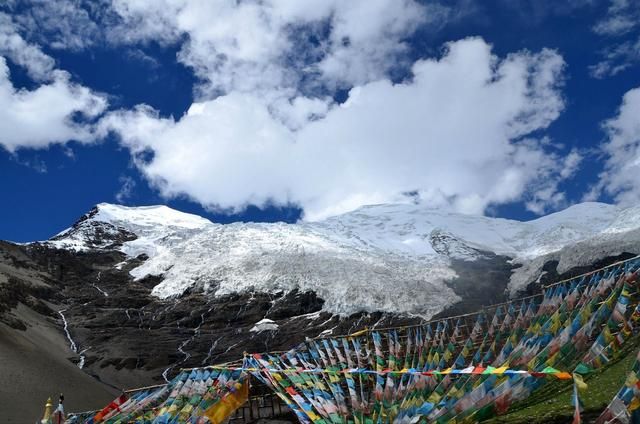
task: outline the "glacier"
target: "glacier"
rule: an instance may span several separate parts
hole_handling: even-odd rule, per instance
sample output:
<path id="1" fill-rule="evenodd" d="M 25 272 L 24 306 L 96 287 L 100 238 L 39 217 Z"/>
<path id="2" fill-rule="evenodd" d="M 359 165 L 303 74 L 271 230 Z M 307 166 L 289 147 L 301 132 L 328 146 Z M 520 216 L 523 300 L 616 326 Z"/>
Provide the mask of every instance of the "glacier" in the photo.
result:
<path id="1" fill-rule="evenodd" d="M 131 207 L 102 203 L 72 227 L 44 242 L 58 248 L 76 250 L 116 248 L 131 258 L 144 254 L 149 258 L 131 270 L 132 277 L 163 276 L 162 281 L 153 288 L 153 294 L 163 299 L 178 297 L 187 290 L 199 290 L 212 296 L 249 291 L 273 292 L 294 290 L 313 291 L 325 301 L 324 309 L 332 313 L 344 315 L 360 311 L 377 311 L 417 315 L 428 318 L 461 300 L 448 284 L 457 276 L 451 265 L 452 260 L 474 261 L 484 252 L 507 256 L 513 264 L 522 265 L 513 271 L 508 289 L 514 295 L 539 276 L 546 260 L 557 260 L 559 270 L 592 263 L 595 256 L 617 255 L 629 248 L 629 233 L 635 243 L 640 242 L 640 207 L 623 208 L 603 203 L 586 202 L 531 221 L 521 221 L 464 214 L 412 204 L 389 204 L 365 206 L 351 212 L 315 222 L 283 223 L 244 223 L 218 224 L 196 215 L 180 212 L 165 206 Z"/>

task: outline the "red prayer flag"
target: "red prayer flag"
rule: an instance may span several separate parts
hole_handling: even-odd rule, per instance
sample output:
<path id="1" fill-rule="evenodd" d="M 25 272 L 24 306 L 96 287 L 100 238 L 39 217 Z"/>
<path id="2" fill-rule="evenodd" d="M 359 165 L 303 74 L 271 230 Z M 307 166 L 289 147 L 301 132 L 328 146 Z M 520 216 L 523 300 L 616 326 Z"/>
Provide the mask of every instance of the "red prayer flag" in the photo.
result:
<path id="1" fill-rule="evenodd" d="M 128 396 L 125 394 L 123 394 L 117 398 L 99 412 L 94 416 L 94 423 L 100 422 L 103 418 L 105 416 L 110 412 L 116 409 L 120 409 L 118 407 L 128 400 Z"/>

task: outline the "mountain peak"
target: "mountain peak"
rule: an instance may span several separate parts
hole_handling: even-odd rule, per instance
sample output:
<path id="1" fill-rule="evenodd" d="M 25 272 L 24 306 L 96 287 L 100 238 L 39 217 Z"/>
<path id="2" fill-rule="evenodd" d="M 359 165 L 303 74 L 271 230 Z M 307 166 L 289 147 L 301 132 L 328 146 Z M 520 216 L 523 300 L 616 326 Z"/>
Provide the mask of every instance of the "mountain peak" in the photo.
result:
<path id="1" fill-rule="evenodd" d="M 98 211 L 91 218 L 96 221 L 107 222 L 113 224 L 119 223 L 124 225 L 145 226 L 166 226 L 193 229 L 201 228 L 212 224 L 210 221 L 200 216 L 179 211 L 164 205 L 136 206 L 132 207 L 107 203 L 100 203 L 94 208 Z"/>

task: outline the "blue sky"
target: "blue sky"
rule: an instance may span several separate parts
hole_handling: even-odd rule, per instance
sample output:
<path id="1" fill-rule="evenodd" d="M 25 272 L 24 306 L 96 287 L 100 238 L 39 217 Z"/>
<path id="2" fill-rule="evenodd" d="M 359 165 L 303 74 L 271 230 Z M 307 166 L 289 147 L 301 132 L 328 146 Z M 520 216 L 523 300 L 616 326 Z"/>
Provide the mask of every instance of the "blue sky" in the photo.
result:
<path id="1" fill-rule="evenodd" d="M 626 205 L 640 201 L 640 97 L 634 89 L 640 87 L 640 5 L 633 1 L 575 0 L 558 4 L 552 1 L 429 2 L 379 0 L 345 3 L 328 0 L 302 6 L 287 0 L 194 2 L 103 0 L 99 2 L 62 1 L 55 7 L 35 1 L 8 1 L 0 10 L 0 124 L 0 239 L 22 241 L 49 238 L 101 201 L 133 205 L 164 204 L 220 222 L 319 219 L 372 203 L 416 200 L 430 206 L 518 219 L 531 219 L 586 199 Z"/>

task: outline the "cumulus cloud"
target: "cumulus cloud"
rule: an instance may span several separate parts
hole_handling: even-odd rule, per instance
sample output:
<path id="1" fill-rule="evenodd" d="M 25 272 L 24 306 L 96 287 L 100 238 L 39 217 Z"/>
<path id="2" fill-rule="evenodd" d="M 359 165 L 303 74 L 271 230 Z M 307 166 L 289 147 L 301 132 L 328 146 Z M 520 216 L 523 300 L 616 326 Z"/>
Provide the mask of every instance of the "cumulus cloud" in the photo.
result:
<path id="1" fill-rule="evenodd" d="M 603 127 L 607 135 L 607 141 L 602 148 L 607 157 L 605 169 L 600 175 L 600 181 L 587 196 L 588 199 L 596 198 L 601 193 L 605 193 L 613 197 L 616 202 L 625 206 L 637 204 L 640 200 L 640 88 L 636 88 L 627 92 L 624 96 L 617 115 L 604 123 Z"/>
<path id="2" fill-rule="evenodd" d="M 407 48 L 404 40 L 413 33 L 420 24 L 443 23 L 448 16 L 448 8 L 434 2 L 424 5 L 412 0 L 377 0 L 355 1 L 327 0 L 307 2 L 292 0 L 245 1 L 218 0 L 205 2 L 195 2 L 183 0 L 113 0 L 112 9 L 118 18 L 117 23 L 109 31 L 109 38 L 114 42 L 127 43 L 152 40 L 167 44 L 184 41 L 178 56 L 179 60 L 192 68 L 202 82 L 199 88 L 200 98 L 207 98 L 232 91 L 247 91 L 281 89 L 297 89 L 306 84 L 312 85 L 347 86 L 364 83 L 385 76 L 390 70 L 406 63 L 403 55 Z"/>
<path id="3" fill-rule="evenodd" d="M 102 40 L 103 36 L 100 26 L 108 23 L 110 9 L 106 0 L 58 0 L 54 2 L 47 0 L 20 0 L 19 5 L 8 2 L 3 3 L 0 7 L 10 13 L 25 35 L 30 41 L 46 46 L 52 49 L 61 49 L 77 51 L 87 48 Z"/>
<path id="4" fill-rule="evenodd" d="M 413 33 L 420 24 L 435 30 L 465 14 L 471 7 L 468 0 L 453 2 L 402 0 L 315 0 L 303 2 L 295 0 L 251 0 L 247 1 L 225 0 L 196 1 L 182 0 L 60 0 L 53 2 L 46 0 L 23 0 L 18 8 L 12 1 L 0 7 L 12 13 L 30 39 L 54 49 L 80 50 L 104 41 L 118 45 L 152 41 L 164 44 L 181 43 L 179 58 L 184 64 L 192 67 L 203 83 L 199 89 L 208 94 L 234 89 L 299 84 L 301 75 L 286 68 L 297 65 L 305 74 L 324 77 L 325 82 L 335 85 L 357 84 L 382 76 L 391 69 L 407 65 L 402 54 L 408 49 L 404 39 Z"/>
<path id="5" fill-rule="evenodd" d="M 106 109 L 107 103 L 104 96 L 94 93 L 88 88 L 72 82 L 70 76 L 67 72 L 56 69 L 54 59 L 42 51 L 39 45 L 28 41 L 23 37 L 22 33 L 29 33 L 29 29 L 5 13 L 0 12 L 0 146 L 11 152 L 21 148 L 43 148 L 55 143 L 64 143 L 70 140 L 85 142 L 94 140 L 91 128 L 86 121 L 97 117 Z M 39 84 L 32 90 L 16 88 L 11 81 L 7 59 L 16 65 L 24 68 L 31 79 Z M 59 6 L 65 11 L 64 1 Z"/>
<path id="6" fill-rule="evenodd" d="M 51 73 L 51 81 L 30 91 L 25 89 L 17 90 L 11 82 L 9 70 L 4 57 L 0 56 L 0 146 L 11 152 L 19 148 L 42 148 L 54 143 L 63 143 L 69 140 L 88 141 L 93 139 L 90 129 L 82 122 L 88 118 L 94 118 L 106 108 L 106 100 L 85 87 L 72 83 L 66 72 L 56 70 Z"/>
<path id="7" fill-rule="evenodd" d="M 386 74 L 407 48 L 402 39 L 411 34 L 419 25 L 429 21 L 433 22 L 445 17 L 448 10 L 442 6 L 432 5 L 428 7 L 420 5 L 412 0 L 393 1 L 381 0 L 363 2 L 337 2 L 333 11 L 330 36 L 325 49 L 325 55 L 317 65 L 322 76 L 330 81 L 339 85 L 351 85 L 360 84 L 377 79 Z"/>
<path id="8" fill-rule="evenodd" d="M 0 54 L 9 58 L 16 64 L 25 68 L 30 77 L 38 81 L 50 79 L 55 66 L 55 61 L 41 50 L 38 46 L 27 42 L 18 32 L 18 28 L 9 15 L 0 12 Z"/>
<path id="9" fill-rule="evenodd" d="M 186 196 L 212 209 L 236 211 L 250 204 L 295 204 L 303 207 L 306 219 L 317 219 L 372 203 L 416 199 L 437 206 L 449 206 L 464 212 L 482 213 L 491 205 L 523 200 L 530 210 L 540 213 L 566 202 L 558 184 L 572 176 L 582 157 L 575 151 L 566 157 L 537 133 L 555 120 L 565 106 L 560 91 L 564 61 L 555 51 L 519 52 L 500 58 L 491 53 L 491 47 L 481 39 L 469 39 L 447 44 L 440 58 L 410 61 L 408 40 L 418 29 L 435 31 L 461 15 L 451 2 L 404 0 L 314 0 L 306 3 L 295 0 L 213 0 L 204 2 L 181 0 L 102 0 L 98 2 L 62 0 L 60 10 L 51 10 L 44 0 L 28 0 L 29 13 L 15 14 L 21 32 L 51 48 L 81 49 L 100 41 L 136 48 L 147 42 L 178 46 L 177 60 L 191 68 L 198 79 L 195 102 L 181 118 L 166 117 L 145 105 L 109 113 L 98 125 L 99 138 L 113 131 L 130 151 L 139 170 L 165 197 Z M 63 106 L 45 114 L 43 124 L 20 133 L 16 130 L 28 114 L 2 118 L 16 134 L 0 141 L 9 150 L 23 146 L 38 147 L 72 138 L 88 141 L 97 134 L 77 122 L 78 113 L 94 118 L 105 109 L 105 101 L 87 89 L 71 83 L 67 75 L 55 70 L 51 82 L 30 92 L 16 91 L 5 74 L 2 95 L 13 105 L 38 105 L 39 93 L 54 89 Z M 334 98 L 337 89 L 349 89 L 346 103 L 338 104 Z M 72 91 L 77 104 L 65 102 Z M 123 182 L 123 197 L 131 187 Z M 47 125 L 54 129 L 44 135 Z"/>
<path id="10" fill-rule="evenodd" d="M 249 204 L 294 203 L 304 208 L 306 219 L 316 219 L 353 209 L 364 204 L 397 201 L 407 192 L 416 193 L 422 201 L 435 205 L 448 205 L 465 212 L 482 213 L 488 206 L 537 196 L 538 205 L 556 201 L 556 180 L 563 178 L 563 165 L 578 166 L 575 154 L 564 162 L 557 154 L 546 152 L 548 143 L 526 136 L 547 127 L 563 110 L 563 100 L 559 92 L 564 61 L 555 51 L 546 50 L 536 53 L 518 52 L 501 59 L 491 53 L 491 47 L 481 39 L 467 39 L 448 44 L 442 58 L 417 61 L 413 66 L 411 80 L 399 84 L 383 79 L 353 87 L 344 105 L 300 96 L 284 101 L 238 91 L 194 104 L 181 119 L 163 118 L 149 107 L 141 106 L 135 110 L 111 112 L 101 123 L 101 135 L 113 130 L 131 151 L 141 172 L 167 197 L 186 195 L 210 208 L 237 210 Z M 297 125 L 289 125 L 282 118 L 283 109 L 287 117 L 296 116 Z"/>

